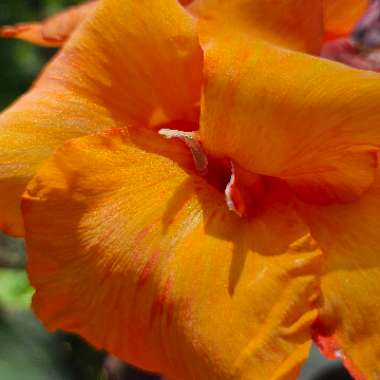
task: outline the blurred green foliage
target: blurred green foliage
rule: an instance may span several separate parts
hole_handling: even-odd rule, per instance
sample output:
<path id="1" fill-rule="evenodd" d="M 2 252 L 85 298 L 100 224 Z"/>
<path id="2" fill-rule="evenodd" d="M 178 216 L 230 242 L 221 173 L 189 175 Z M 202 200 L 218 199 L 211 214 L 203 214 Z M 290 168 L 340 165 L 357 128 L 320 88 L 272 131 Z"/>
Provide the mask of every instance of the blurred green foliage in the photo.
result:
<path id="1" fill-rule="evenodd" d="M 8 309 L 15 308 L 19 308 L 23 309 L 29 307 L 33 291 L 29 285 L 28 279 L 25 271 L 16 271 L 12 269 L 0 269 L 0 305 Z"/>
<path id="2" fill-rule="evenodd" d="M 28 89 L 45 62 L 55 53 L 55 49 L 40 48 L 17 40 L 8 40 L 2 39 L 0 42 L 0 110 L 8 105 L 17 97 Z M 79 1 L 71 0 L 0 0 L 0 25 L 7 25 L 16 23 L 43 19 L 48 16 L 67 6 L 79 3 Z"/>

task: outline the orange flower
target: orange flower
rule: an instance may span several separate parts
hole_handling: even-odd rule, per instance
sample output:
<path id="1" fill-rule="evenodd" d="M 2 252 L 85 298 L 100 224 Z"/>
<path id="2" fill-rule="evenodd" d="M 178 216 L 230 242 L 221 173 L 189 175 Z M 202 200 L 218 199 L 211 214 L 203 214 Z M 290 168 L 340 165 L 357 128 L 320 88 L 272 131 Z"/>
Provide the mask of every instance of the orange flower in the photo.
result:
<path id="1" fill-rule="evenodd" d="M 269 0 L 196 0 L 186 9 L 175 0 L 137 1 L 103 0 L 47 68 L 33 89 L 0 117 L 0 206 L 3 224 L 22 234 L 20 217 L 16 215 L 21 191 L 40 165 L 61 142 L 72 137 L 49 158 L 28 185 L 22 202 L 28 253 L 28 272 L 36 291 L 32 306 L 49 329 L 66 329 L 140 367 L 165 374 L 168 379 L 295 379 L 314 338 L 326 355 L 341 357 L 357 378 L 375 379 L 379 372 L 380 339 L 377 333 L 380 325 L 377 246 L 377 219 L 380 211 L 377 154 L 380 144 L 378 105 L 380 81 L 378 74 L 357 70 L 310 55 L 319 52 L 324 35 L 323 6 L 320 0 L 273 2 Z"/>

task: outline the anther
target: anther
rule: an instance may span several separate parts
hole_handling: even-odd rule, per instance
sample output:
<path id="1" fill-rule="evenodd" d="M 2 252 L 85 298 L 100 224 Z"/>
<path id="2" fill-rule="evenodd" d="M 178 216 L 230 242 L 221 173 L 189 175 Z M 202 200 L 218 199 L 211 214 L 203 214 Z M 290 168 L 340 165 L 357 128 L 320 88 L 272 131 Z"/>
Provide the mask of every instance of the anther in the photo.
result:
<path id="1" fill-rule="evenodd" d="M 177 138 L 184 142 L 190 150 L 191 152 L 196 170 L 202 175 L 206 175 L 208 168 L 208 161 L 207 156 L 202 147 L 197 137 L 197 132 L 188 132 L 177 130 L 167 129 L 163 128 L 158 131 L 158 133 L 168 139 Z"/>

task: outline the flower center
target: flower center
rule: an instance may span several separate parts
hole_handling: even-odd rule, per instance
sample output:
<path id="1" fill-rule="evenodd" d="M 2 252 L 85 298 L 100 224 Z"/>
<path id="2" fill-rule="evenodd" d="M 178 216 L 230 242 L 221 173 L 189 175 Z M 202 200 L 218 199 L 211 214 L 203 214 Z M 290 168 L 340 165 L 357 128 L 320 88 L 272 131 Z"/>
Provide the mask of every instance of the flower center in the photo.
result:
<path id="1" fill-rule="evenodd" d="M 239 216 L 244 217 L 255 215 L 262 208 L 269 193 L 273 193 L 273 186 L 275 182 L 277 187 L 279 180 L 272 178 L 266 177 L 249 172 L 236 163 L 231 160 L 212 157 L 207 154 L 199 140 L 199 136 L 197 131 L 184 131 L 165 128 L 161 128 L 158 133 L 168 139 L 178 139 L 184 142 L 191 152 L 195 169 L 197 173 L 215 188 L 224 193 L 227 208 Z"/>
<path id="2" fill-rule="evenodd" d="M 177 138 L 184 142 L 187 145 L 191 152 L 196 170 L 198 171 L 200 175 L 206 175 L 208 170 L 208 159 L 199 141 L 196 131 L 191 132 L 187 132 L 165 128 L 158 130 L 159 134 L 169 139 L 173 138 Z"/>

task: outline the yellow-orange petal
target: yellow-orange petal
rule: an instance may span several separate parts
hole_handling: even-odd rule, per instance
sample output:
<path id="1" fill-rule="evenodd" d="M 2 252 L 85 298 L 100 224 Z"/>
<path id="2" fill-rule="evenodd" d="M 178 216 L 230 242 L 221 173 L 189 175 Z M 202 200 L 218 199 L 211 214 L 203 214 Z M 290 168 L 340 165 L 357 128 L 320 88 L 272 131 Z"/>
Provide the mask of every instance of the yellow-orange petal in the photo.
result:
<path id="1" fill-rule="evenodd" d="M 333 201 L 350 201 L 363 194 L 373 181 L 376 164 L 376 156 L 373 152 L 380 146 L 380 116 L 378 112 L 380 89 L 380 78 L 377 74 L 357 70 L 316 57 L 280 48 L 261 40 L 254 40 L 240 33 L 231 33 L 229 37 L 222 38 L 205 35 L 209 41 L 205 46 L 205 82 L 201 113 L 201 138 L 205 148 L 214 155 L 225 156 L 237 161 L 241 166 L 255 173 L 278 177 L 287 181 L 302 199 L 317 203 L 327 203 Z"/>
<path id="2" fill-rule="evenodd" d="M 324 264 L 321 285 L 323 295 L 320 321 L 317 327 L 316 338 L 322 349 L 340 359 L 345 359 L 350 369 L 357 375 L 356 379 L 377 379 L 380 374 L 380 337 L 379 333 L 380 321 L 380 257 L 379 253 L 380 239 L 379 231 L 380 201 L 380 172 L 378 171 L 375 183 L 362 199 L 352 204 L 318 207 L 302 204 L 301 209 L 304 216 L 311 229 L 312 235 L 317 241 L 324 253 Z"/>
<path id="3" fill-rule="evenodd" d="M 202 59 L 200 48 L 197 41 L 195 19 L 175 0 L 162 0 L 152 3 L 140 1 L 123 2 L 111 0 L 105 0 L 85 22 L 46 69 L 33 88 L 0 116 L 0 227 L 12 235 L 22 235 L 23 228 L 19 208 L 19 198 L 26 184 L 42 161 L 51 154 L 55 147 L 67 139 L 110 128 L 135 124 L 150 126 L 170 120 L 185 119 L 196 120 L 199 106 Z"/>
<path id="4" fill-rule="evenodd" d="M 90 102 L 86 98 L 78 97 L 73 91 L 66 91 L 61 83 L 49 83 L 42 77 L 39 83 L 27 94 L 22 97 L 14 104 L 0 115 L 0 229 L 10 235 L 23 236 L 23 226 L 20 207 L 21 196 L 25 189 L 27 183 L 41 164 L 53 151 L 59 145 L 66 140 L 75 137 L 92 133 L 106 128 L 110 128 L 120 125 L 109 117 L 107 110 L 103 107 Z"/>
<path id="5" fill-rule="evenodd" d="M 292 207 L 293 203 L 282 193 L 265 212 L 252 219 L 241 219 L 227 210 L 223 194 L 198 177 L 191 176 L 169 159 L 136 146 L 136 141 L 153 141 L 160 138 L 154 131 L 145 130 L 145 137 L 139 140 L 118 130 L 104 134 L 75 139 L 63 145 L 41 169 L 29 185 L 23 200 L 29 275 L 36 292 L 33 301 L 34 310 L 50 330 L 63 329 L 80 334 L 97 347 L 102 347 L 131 363 L 152 371 L 163 373 L 170 379 L 296 379 L 299 367 L 308 355 L 310 327 L 316 317 L 317 282 L 320 254 Z M 166 148 L 169 152 L 172 140 L 166 140 Z"/>
<path id="6" fill-rule="evenodd" d="M 224 34 L 227 38 L 231 31 L 239 30 L 254 38 L 261 38 L 280 46 L 311 53 L 319 53 L 323 35 L 323 20 L 321 0 L 309 0 L 305 1 L 291 0 L 274 2 L 270 0 L 194 0 L 190 6 L 191 11 L 204 21 L 201 29 L 207 29 L 207 34 L 216 35 Z"/>
<path id="7" fill-rule="evenodd" d="M 0 28 L 0 37 L 7 38 L 16 38 L 35 44 L 43 46 L 59 47 L 65 43 L 72 33 L 84 19 L 95 7 L 98 1 L 90 1 L 76 6 L 70 7 L 47 19 L 41 22 L 22 23 L 11 26 L 4 26 Z"/>
<path id="8" fill-rule="evenodd" d="M 326 40 L 347 36 L 352 30 L 355 25 L 359 21 L 361 16 L 364 14 L 369 4 L 369 0 L 322 0 L 323 4 L 324 27 L 325 37 Z"/>
<path id="9" fill-rule="evenodd" d="M 105 0 L 99 6 L 96 15 L 87 26 L 87 31 L 82 37 L 72 41 L 65 57 L 70 63 L 76 65 L 75 79 L 82 80 L 77 91 L 93 93 L 97 89 L 97 99 L 108 107 L 113 115 L 131 123 L 155 125 L 172 120 L 190 120 L 198 122 L 202 74 L 202 53 L 198 40 L 196 19 L 176 0 L 160 0 L 152 2 L 138 1 L 121 2 L 117 0 Z M 93 50 L 97 54 L 90 54 Z"/>

